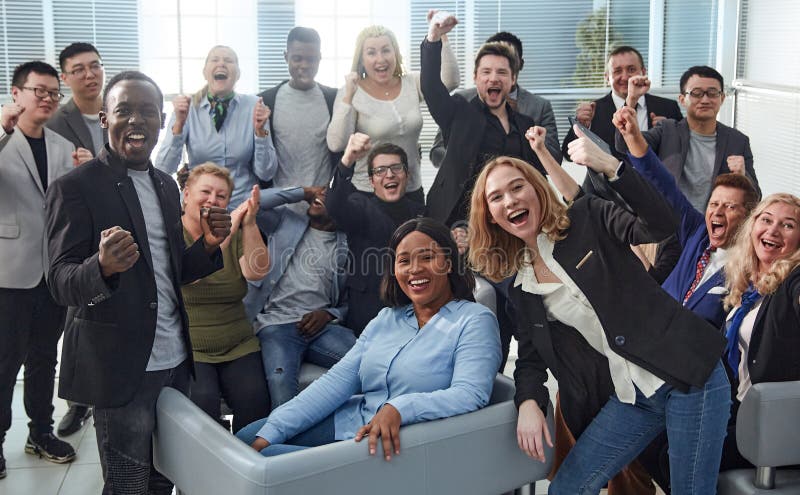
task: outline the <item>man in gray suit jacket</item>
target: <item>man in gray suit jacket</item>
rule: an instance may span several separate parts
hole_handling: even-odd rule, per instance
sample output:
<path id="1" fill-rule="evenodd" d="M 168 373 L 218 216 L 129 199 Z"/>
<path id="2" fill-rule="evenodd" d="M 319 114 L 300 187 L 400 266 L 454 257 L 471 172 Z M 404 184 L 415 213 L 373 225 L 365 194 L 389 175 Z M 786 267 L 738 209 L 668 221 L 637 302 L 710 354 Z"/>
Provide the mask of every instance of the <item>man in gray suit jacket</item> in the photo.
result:
<path id="1" fill-rule="evenodd" d="M 696 66 L 689 69 L 681 76 L 679 102 L 686 110 L 686 119 L 681 121 L 665 120 L 662 124 L 644 132 L 644 136 L 650 146 L 676 180 L 681 191 L 697 211 L 704 211 L 716 176 L 732 172 L 747 176 L 752 182 L 760 197 L 761 193 L 753 166 L 753 157 L 748 137 L 739 131 L 724 125 L 715 119 L 725 98 L 723 76 L 713 68 L 706 66 Z M 646 76 L 637 76 L 629 80 L 629 93 L 644 93 L 649 89 L 650 83 Z M 615 140 L 618 151 L 625 152 L 627 148 L 618 131 Z"/>
<path id="2" fill-rule="evenodd" d="M 0 446 L 12 419 L 11 402 L 17 374 L 24 362 L 24 401 L 26 411 L 30 418 L 30 431 L 24 450 L 56 463 L 70 462 L 76 457 L 73 447 L 53 435 L 53 396 L 57 346 L 64 325 L 65 309 L 54 302 L 45 281 L 48 263 L 44 230 L 45 226 L 44 196 L 48 185 L 72 169 L 72 143 L 44 127 L 62 97 L 56 70 L 46 63 L 36 61 L 22 64 L 14 70 L 11 91 L 13 102 L 3 106 L 0 116 L 0 260 L 0 403 Z M 0 479 L 6 475 L 5 460 L 0 447 Z"/>
<path id="3" fill-rule="evenodd" d="M 72 91 L 73 97 L 58 109 L 45 125 L 72 142 L 76 149 L 73 153 L 73 163 L 83 163 L 98 155 L 108 141 L 107 130 L 100 126 L 99 113 L 102 108 L 102 90 L 104 86 L 104 70 L 100 54 L 94 46 L 88 43 L 78 42 L 70 44 L 59 53 L 59 63 L 61 70 L 61 79 Z M 68 410 L 59 423 L 57 430 L 59 435 L 66 436 L 77 432 L 92 413 L 90 406 L 70 402 Z"/>
<path id="4" fill-rule="evenodd" d="M 108 141 L 107 131 L 100 126 L 99 115 L 102 105 L 102 91 L 104 84 L 104 70 L 100 54 L 94 46 L 88 43 L 78 42 L 65 47 L 58 56 L 61 70 L 61 80 L 72 90 L 72 98 L 55 112 L 46 125 L 70 141 L 76 148 L 73 157 L 74 162 L 83 163 L 96 156 Z"/>
<path id="5" fill-rule="evenodd" d="M 558 140 L 557 126 L 551 103 L 546 99 L 515 85 L 509 96 L 509 102 L 516 111 L 531 118 L 535 124 L 546 128 L 546 146 L 557 162 L 562 162 L 562 154 Z M 486 42 L 503 42 L 514 48 L 519 58 L 519 70 L 521 71 L 524 65 L 522 46 L 521 40 L 513 34 L 508 32 L 498 32 L 486 40 Z M 429 154 L 432 164 L 438 169 L 446 151 L 441 131 L 438 131 Z M 475 87 L 456 92 L 469 102 L 478 95 Z"/>

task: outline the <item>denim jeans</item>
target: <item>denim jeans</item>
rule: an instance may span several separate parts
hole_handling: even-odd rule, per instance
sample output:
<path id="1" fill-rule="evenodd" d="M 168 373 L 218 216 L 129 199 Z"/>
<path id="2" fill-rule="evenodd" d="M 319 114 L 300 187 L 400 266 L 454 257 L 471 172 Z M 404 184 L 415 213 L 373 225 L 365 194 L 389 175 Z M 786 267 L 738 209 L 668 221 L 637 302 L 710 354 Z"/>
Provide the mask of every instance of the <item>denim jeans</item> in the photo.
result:
<path id="1" fill-rule="evenodd" d="M 261 348 L 261 354 L 272 406 L 272 410 L 291 399 L 299 392 L 298 379 L 301 364 L 305 361 L 324 367 L 331 367 L 341 359 L 355 343 L 356 339 L 351 329 L 335 324 L 328 324 L 312 338 L 306 338 L 299 332 L 295 323 L 263 326 L 258 332 Z"/>
<path id="2" fill-rule="evenodd" d="M 55 370 L 57 362 L 57 345 L 63 331 L 66 309 L 56 304 L 42 278 L 36 287 L 29 289 L 14 289 L 0 288 L 0 446 L 12 422 L 12 395 L 20 367 L 25 363 L 24 376 L 23 400 L 26 413 L 30 419 L 29 426 L 31 432 L 40 435 L 52 432 L 53 399 Z"/>
<path id="3" fill-rule="evenodd" d="M 268 446 L 260 451 L 262 455 L 267 457 L 289 453 L 335 442 L 335 428 L 334 415 L 331 414 L 317 424 L 290 439 L 285 444 L 276 444 Z M 258 431 L 263 427 L 268 418 L 264 418 L 248 425 L 236 433 L 236 437 L 238 438 L 249 446 L 256 440 Z"/>
<path id="4" fill-rule="evenodd" d="M 186 394 L 189 390 L 190 364 L 188 359 L 176 367 L 168 370 L 145 372 L 140 387 L 131 401 L 121 407 L 109 408 L 95 408 L 94 412 L 97 441 L 104 481 L 103 495 L 130 494 L 168 495 L 172 493 L 173 483 L 153 468 L 152 457 L 152 434 L 156 425 L 156 401 L 163 387 L 172 387 Z"/>
<path id="5" fill-rule="evenodd" d="M 702 388 L 691 387 L 686 394 L 664 384 L 651 398 L 645 398 L 637 388 L 636 404 L 623 404 L 614 395 L 581 435 L 559 469 L 550 486 L 549 494 L 597 494 L 606 482 L 630 462 L 665 428 L 669 439 L 669 453 L 672 478 L 672 494 L 677 495 L 706 495 L 716 493 L 717 478 L 730 408 L 730 387 L 723 365 L 719 362 Z"/>

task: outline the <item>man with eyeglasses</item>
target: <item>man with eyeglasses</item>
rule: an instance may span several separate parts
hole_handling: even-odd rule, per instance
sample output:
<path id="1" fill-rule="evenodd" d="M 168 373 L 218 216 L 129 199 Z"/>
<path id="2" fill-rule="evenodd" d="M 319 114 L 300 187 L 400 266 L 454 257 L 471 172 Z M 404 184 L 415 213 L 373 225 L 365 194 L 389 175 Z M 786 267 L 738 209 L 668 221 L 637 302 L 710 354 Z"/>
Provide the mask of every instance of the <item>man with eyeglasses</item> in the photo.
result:
<path id="1" fill-rule="evenodd" d="M 56 304 L 49 291 L 45 279 L 48 263 L 46 248 L 44 199 L 48 185 L 73 168 L 72 154 L 74 147 L 69 141 L 44 126 L 62 98 L 57 71 L 45 62 L 33 61 L 19 65 L 13 72 L 11 92 L 13 102 L 3 105 L 0 115 L 0 268 L 0 479 L 6 476 L 6 468 L 2 445 L 12 420 L 12 395 L 20 367 L 24 364 L 24 405 L 29 418 L 29 435 L 24 447 L 26 452 L 56 463 L 72 462 L 76 455 L 72 446 L 53 435 L 53 395 L 58 342 L 64 328 L 65 308 Z"/>
<path id="2" fill-rule="evenodd" d="M 73 164 L 83 163 L 98 155 L 108 141 L 107 130 L 100 127 L 99 114 L 102 107 L 102 90 L 104 86 L 104 70 L 100 55 L 96 48 L 88 43 L 78 42 L 70 44 L 59 53 L 59 62 L 61 70 L 61 80 L 72 90 L 72 98 L 59 108 L 45 125 L 72 142 L 76 149 L 73 153 Z M 70 403 L 68 409 L 59 423 L 57 431 L 60 436 L 74 435 L 91 416 L 92 406 Z"/>
<path id="3" fill-rule="evenodd" d="M 83 163 L 95 157 L 108 141 L 107 131 L 100 126 L 99 115 L 102 105 L 102 91 L 104 84 L 104 69 L 100 54 L 94 46 L 88 43 L 76 42 L 63 49 L 59 55 L 59 62 L 61 70 L 61 80 L 72 90 L 72 98 L 57 110 L 46 125 L 72 142 L 76 149 L 73 156 L 74 163 Z"/>
<path id="4" fill-rule="evenodd" d="M 403 148 L 391 143 L 382 143 L 373 147 L 369 137 L 361 132 L 351 135 L 341 161 L 336 170 L 326 200 L 328 211 L 337 224 L 338 228 L 346 233 L 350 255 L 350 264 L 347 282 L 350 303 L 345 324 L 357 337 L 384 306 L 378 295 L 386 253 L 390 238 L 395 229 L 405 221 L 425 214 L 425 207 L 405 196 L 408 179 L 408 158 Z M 367 171 L 374 193 L 359 192 L 352 183 L 354 163 L 367 156 Z"/>
<path id="5" fill-rule="evenodd" d="M 695 66 L 690 68 L 681 76 L 679 102 L 686 110 L 686 119 L 682 121 L 666 120 L 660 125 L 642 133 L 649 145 L 662 161 L 677 182 L 679 188 L 696 210 L 703 211 L 712 189 L 714 180 L 718 175 L 732 172 L 744 175 L 751 180 L 760 198 L 761 193 L 753 166 L 753 158 L 748 136 L 717 121 L 717 116 L 725 97 L 723 76 L 709 66 Z M 650 82 L 644 75 L 629 79 L 629 94 L 642 94 L 650 88 Z M 626 151 L 625 141 L 617 134 L 616 145 L 618 152 Z"/>

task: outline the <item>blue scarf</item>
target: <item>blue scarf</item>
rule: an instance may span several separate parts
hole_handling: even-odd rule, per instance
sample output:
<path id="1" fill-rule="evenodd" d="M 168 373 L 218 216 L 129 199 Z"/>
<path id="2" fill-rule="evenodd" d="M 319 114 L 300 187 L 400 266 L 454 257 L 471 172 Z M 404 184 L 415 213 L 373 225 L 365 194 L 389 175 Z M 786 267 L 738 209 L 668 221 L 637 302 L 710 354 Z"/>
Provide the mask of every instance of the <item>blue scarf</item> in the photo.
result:
<path id="1" fill-rule="evenodd" d="M 739 331 L 743 320 L 759 299 L 760 295 L 756 289 L 751 284 L 741 296 L 741 304 L 735 311 L 727 327 L 726 332 L 727 345 L 726 348 L 727 362 L 734 377 L 738 379 L 738 374 L 740 358 L 740 351 L 738 343 L 739 337 Z"/>

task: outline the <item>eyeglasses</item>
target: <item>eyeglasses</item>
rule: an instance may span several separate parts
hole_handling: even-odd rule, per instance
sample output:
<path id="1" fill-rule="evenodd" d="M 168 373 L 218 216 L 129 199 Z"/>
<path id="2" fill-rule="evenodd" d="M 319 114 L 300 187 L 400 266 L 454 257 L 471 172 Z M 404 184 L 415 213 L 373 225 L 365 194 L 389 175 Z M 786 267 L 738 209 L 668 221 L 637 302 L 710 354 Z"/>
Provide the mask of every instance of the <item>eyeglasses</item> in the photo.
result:
<path id="1" fill-rule="evenodd" d="M 707 96 L 711 99 L 715 99 L 720 97 L 724 92 L 720 90 L 713 88 L 705 90 L 699 88 L 695 88 L 691 90 L 683 93 L 696 99 L 700 99 L 704 96 Z"/>
<path id="2" fill-rule="evenodd" d="M 397 163 L 385 166 L 380 166 L 372 168 L 370 175 L 379 177 L 383 177 L 390 169 L 395 175 L 401 174 L 400 173 L 405 171 L 406 166 L 402 163 Z"/>
<path id="3" fill-rule="evenodd" d="M 50 91 L 44 88 L 36 87 L 20 87 L 24 90 L 29 90 L 33 91 L 35 96 L 40 99 L 43 99 L 49 95 L 53 102 L 58 102 L 62 100 L 64 96 L 63 94 L 57 91 Z"/>
<path id="4" fill-rule="evenodd" d="M 73 76 L 79 78 L 85 77 L 88 72 L 86 67 L 81 66 L 71 71 L 65 71 L 65 73 Z M 89 65 L 88 70 L 90 70 L 97 75 L 103 71 L 103 64 L 99 62 L 96 62 Z"/>

